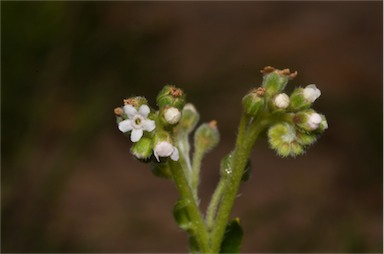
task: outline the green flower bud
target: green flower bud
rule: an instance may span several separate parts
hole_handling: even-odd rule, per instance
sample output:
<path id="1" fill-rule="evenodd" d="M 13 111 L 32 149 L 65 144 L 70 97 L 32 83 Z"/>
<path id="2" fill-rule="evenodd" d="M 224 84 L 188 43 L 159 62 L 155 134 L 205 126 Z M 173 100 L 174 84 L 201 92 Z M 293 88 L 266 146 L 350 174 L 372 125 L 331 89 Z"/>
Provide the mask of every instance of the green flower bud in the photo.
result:
<path id="1" fill-rule="evenodd" d="M 151 157 L 153 149 L 152 140 L 149 138 L 145 137 L 141 137 L 141 139 L 137 142 L 132 144 L 131 152 L 137 159 L 144 160 L 144 161 L 149 159 Z"/>
<path id="2" fill-rule="evenodd" d="M 316 99 L 320 97 L 321 93 L 321 91 L 314 84 L 310 84 L 312 85 L 309 85 L 304 88 L 296 88 L 292 93 L 290 97 L 291 101 L 290 109 L 294 111 L 298 111 L 304 109 L 308 109 Z"/>
<path id="3" fill-rule="evenodd" d="M 295 128 L 291 125 L 287 123 L 280 123 L 273 126 L 268 130 L 269 144 L 280 156 L 285 157 L 290 156 L 294 157 L 300 155 L 304 153 L 304 147 L 298 142 Z"/>
<path id="4" fill-rule="evenodd" d="M 304 131 L 309 132 L 311 132 L 320 128 L 320 126 L 323 121 L 323 117 L 312 109 L 308 109 L 310 110 L 301 111 L 297 113 L 293 116 L 293 122 L 300 128 Z"/>
<path id="5" fill-rule="evenodd" d="M 270 66 L 268 66 L 261 70 L 261 73 L 263 73 L 263 78 L 262 87 L 266 88 L 266 93 L 268 97 L 271 97 L 278 93 L 282 92 L 288 82 L 288 80 L 293 79 L 297 74 L 297 70 L 293 73 L 291 73 L 289 69 L 279 70 L 274 68 Z"/>
<path id="6" fill-rule="evenodd" d="M 217 128 L 217 123 L 216 121 L 212 121 L 209 123 L 205 123 L 199 126 L 195 133 L 194 137 L 195 147 L 196 150 L 199 150 L 205 153 L 209 151 L 215 147 L 219 142 L 220 136 L 219 132 Z"/>
<path id="7" fill-rule="evenodd" d="M 185 131 L 186 133 L 190 133 L 196 126 L 198 122 L 200 117 L 199 114 L 196 109 L 191 103 L 188 103 L 183 107 L 180 121 L 178 125 L 178 127 L 180 130 L 181 131 Z"/>
<path id="8" fill-rule="evenodd" d="M 174 107 L 180 110 L 182 109 L 185 104 L 186 98 L 185 93 L 180 89 L 173 86 L 167 85 L 160 91 L 156 99 L 157 103 L 157 104 L 160 108 L 167 107 Z"/>
<path id="9" fill-rule="evenodd" d="M 248 115 L 253 117 L 257 115 L 264 107 L 265 101 L 264 96 L 265 92 L 265 88 L 260 87 L 256 89 L 252 89 L 248 94 L 243 97 L 242 102 L 244 112 Z"/>

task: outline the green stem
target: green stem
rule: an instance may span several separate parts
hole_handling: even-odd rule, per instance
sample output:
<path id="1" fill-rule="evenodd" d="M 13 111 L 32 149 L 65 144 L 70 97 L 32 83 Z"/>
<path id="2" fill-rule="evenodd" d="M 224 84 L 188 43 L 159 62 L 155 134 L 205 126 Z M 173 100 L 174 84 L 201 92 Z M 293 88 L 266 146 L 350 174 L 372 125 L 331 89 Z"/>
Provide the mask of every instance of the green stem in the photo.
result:
<path id="1" fill-rule="evenodd" d="M 208 231 L 205 224 L 202 216 L 198 208 L 196 203 L 192 192 L 183 172 L 182 165 L 178 162 L 171 161 L 169 162 L 172 172 L 173 178 L 181 196 L 186 202 L 188 204 L 186 208 L 190 219 L 194 226 L 194 235 L 199 246 L 199 250 L 203 253 L 210 253 L 209 236 Z"/>
<path id="2" fill-rule="evenodd" d="M 193 192 L 196 202 L 198 202 L 198 188 L 200 177 L 200 171 L 203 154 L 201 150 L 199 149 L 198 149 L 194 152 L 192 162 L 192 171 L 191 184 L 191 188 Z"/>
<path id="3" fill-rule="evenodd" d="M 213 192 L 212 198 L 207 209 L 206 219 L 206 223 L 208 230 L 212 230 L 214 224 L 214 220 L 217 209 L 220 202 L 222 198 L 223 192 L 225 188 L 227 181 L 228 180 L 224 177 L 222 177 L 219 182 L 214 193 Z"/>
<path id="4" fill-rule="evenodd" d="M 216 216 L 215 225 L 212 235 L 212 251 L 217 254 L 220 250 L 220 247 L 225 231 L 226 226 L 235 200 L 239 187 L 245 166 L 250 155 L 253 146 L 260 132 L 263 128 L 262 124 L 257 121 L 262 117 L 254 119 L 252 124 L 247 131 L 248 119 L 244 114 L 240 123 L 239 132 L 237 139 L 232 163 L 233 169 L 233 173 L 228 180 L 227 188 L 225 189 L 221 204 Z"/>

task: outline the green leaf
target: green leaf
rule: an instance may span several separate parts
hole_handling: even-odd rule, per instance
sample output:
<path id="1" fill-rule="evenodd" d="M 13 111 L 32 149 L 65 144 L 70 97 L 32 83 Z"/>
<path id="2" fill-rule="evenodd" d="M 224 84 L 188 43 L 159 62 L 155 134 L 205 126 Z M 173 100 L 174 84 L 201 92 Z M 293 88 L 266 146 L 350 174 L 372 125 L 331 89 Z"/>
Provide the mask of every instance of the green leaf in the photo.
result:
<path id="1" fill-rule="evenodd" d="M 242 228 L 240 224 L 240 220 L 239 218 L 235 218 L 235 219 L 228 223 L 224 237 L 224 238 L 221 244 L 220 253 L 239 253 L 240 249 L 240 246 L 242 242 L 243 232 Z"/>
<path id="2" fill-rule="evenodd" d="M 187 200 L 183 199 L 179 199 L 175 205 L 173 211 L 173 213 L 175 220 L 181 229 L 186 230 L 184 231 L 192 232 L 193 230 L 193 225 L 191 221 L 187 211 L 187 207 L 189 204 L 189 202 Z"/>

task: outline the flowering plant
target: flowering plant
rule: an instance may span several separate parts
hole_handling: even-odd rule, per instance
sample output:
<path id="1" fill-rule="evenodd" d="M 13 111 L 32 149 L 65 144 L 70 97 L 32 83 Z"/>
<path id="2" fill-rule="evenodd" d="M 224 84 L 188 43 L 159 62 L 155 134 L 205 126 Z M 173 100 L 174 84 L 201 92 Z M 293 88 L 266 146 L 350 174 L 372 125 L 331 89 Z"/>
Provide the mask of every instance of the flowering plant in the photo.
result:
<path id="1" fill-rule="evenodd" d="M 150 163 L 152 172 L 157 176 L 173 180 L 179 192 L 180 196 L 173 210 L 174 217 L 179 226 L 189 234 L 189 249 L 191 253 L 229 253 L 239 252 L 243 233 L 238 217 L 230 221 L 229 217 L 241 182 L 248 180 L 250 168 L 250 154 L 260 133 L 266 131 L 270 146 L 282 157 L 295 157 L 304 153 L 306 149 L 316 141 L 319 136 L 328 126 L 325 116 L 314 111 L 311 107 L 313 103 L 321 94 L 320 90 L 313 84 L 295 89 L 290 96 L 283 92 L 288 82 L 296 76 L 297 72 L 291 73 L 289 69 L 279 70 L 269 66 L 260 71 L 263 75 L 262 85 L 252 90 L 242 98 L 243 111 L 239 126 L 235 148 L 221 160 L 220 179 L 210 201 L 205 216 L 199 208 L 198 188 L 200 180 L 200 169 L 203 156 L 216 146 L 219 142 L 220 137 L 216 121 L 201 124 L 194 133 L 193 154 L 191 159 L 190 152 L 191 147 L 188 137 L 195 128 L 199 120 L 199 114 L 193 105 L 186 102 L 186 95 L 181 89 L 167 85 L 161 90 L 156 99 L 158 110 L 149 107 L 147 100 L 143 97 L 134 97 L 124 100 L 124 107 L 114 108 L 119 130 L 128 135 L 133 143 L 131 153 L 141 161 Z"/>

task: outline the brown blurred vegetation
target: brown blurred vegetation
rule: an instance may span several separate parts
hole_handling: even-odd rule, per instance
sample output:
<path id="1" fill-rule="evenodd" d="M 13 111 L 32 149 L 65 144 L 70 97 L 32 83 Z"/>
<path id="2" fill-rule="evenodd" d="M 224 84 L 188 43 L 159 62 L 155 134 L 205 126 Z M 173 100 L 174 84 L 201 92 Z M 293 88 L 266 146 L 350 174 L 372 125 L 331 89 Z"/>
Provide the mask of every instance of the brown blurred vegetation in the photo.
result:
<path id="1" fill-rule="evenodd" d="M 221 133 L 221 144 L 204 160 L 201 205 L 205 207 L 218 178 L 218 165 L 220 158 L 230 151 L 234 142 L 241 108 L 240 100 L 247 91 L 261 82 L 260 69 L 267 65 L 299 71 L 298 77 L 289 84 L 289 89 L 314 82 L 323 92 L 314 108 L 328 117 L 329 128 L 314 147 L 304 156 L 294 159 L 279 159 L 264 140 L 259 141 L 252 156 L 254 176 L 242 186 L 233 215 L 240 217 L 245 231 L 243 252 L 382 252 L 382 143 L 383 137 L 382 84 L 382 2 L 5 2 L 1 1 L 2 30 L 2 78 L 1 105 L 2 119 L 1 153 L 2 159 L 1 252 L 187 252 L 186 237 L 173 221 L 171 209 L 178 196 L 171 182 L 153 176 L 147 166 L 133 159 L 129 153 L 130 141 L 117 130 L 112 108 L 120 105 L 122 98 L 133 95 L 145 95 L 153 105 L 156 94 L 167 82 L 182 87 L 200 112 L 203 121 L 217 119 Z"/>

